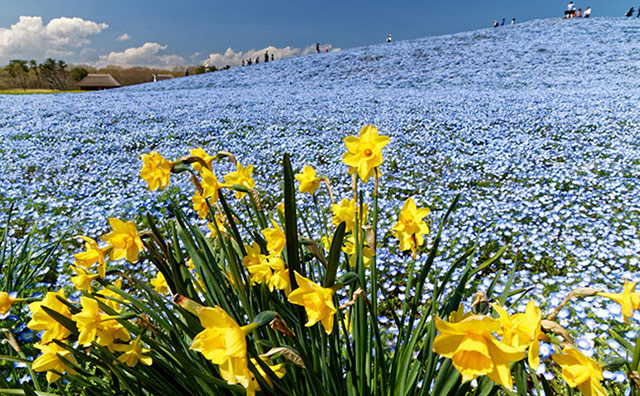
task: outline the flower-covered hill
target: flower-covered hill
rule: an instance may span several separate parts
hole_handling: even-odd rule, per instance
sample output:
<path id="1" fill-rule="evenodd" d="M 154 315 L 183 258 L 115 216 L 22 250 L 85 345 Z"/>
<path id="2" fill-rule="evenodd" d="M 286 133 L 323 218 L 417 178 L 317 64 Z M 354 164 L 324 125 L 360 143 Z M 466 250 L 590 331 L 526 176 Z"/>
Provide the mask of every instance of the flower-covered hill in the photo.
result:
<path id="1" fill-rule="evenodd" d="M 372 122 L 390 139 L 382 169 L 383 218 L 390 229 L 402 200 L 414 195 L 419 205 L 432 207 L 435 221 L 455 193 L 463 193 L 463 203 L 445 237 L 450 245 L 478 243 L 494 248 L 509 240 L 512 252 L 520 252 L 525 272 L 534 269 L 533 283 L 547 272 L 562 275 L 563 283 L 598 284 L 611 280 L 617 286 L 621 277 L 635 279 L 640 247 L 638 220 L 640 213 L 639 165 L 640 85 L 640 24 L 636 19 L 593 19 L 587 20 L 540 20 L 506 27 L 357 48 L 329 54 L 319 54 L 105 92 L 35 96 L 0 96 L 0 155 L 3 161 L 0 182 L 0 223 L 4 222 L 9 203 L 16 202 L 16 224 L 32 223 L 41 229 L 50 226 L 59 231 L 78 223 L 86 235 L 95 236 L 104 229 L 109 214 L 127 218 L 164 206 L 138 176 L 141 166 L 139 155 L 155 149 L 170 159 L 186 154 L 190 148 L 202 146 L 209 152 L 224 150 L 234 153 L 243 164 L 255 164 L 259 190 L 268 195 L 279 194 L 281 153 L 292 152 L 295 167 L 310 164 L 331 177 L 340 197 L 345 196 L 349 184 L 345 166 L 340 162 L 344 150 L 343 137 L 357 133 L 364 124 Z M 393 276 L 404 272 L 396 255 L 385 255 L 380 265 Z M 224 161 L 214 170 L 221 175 L 231 170 Z M 392 292 L 395 287 L 391 281 L 384 287 Z"/>

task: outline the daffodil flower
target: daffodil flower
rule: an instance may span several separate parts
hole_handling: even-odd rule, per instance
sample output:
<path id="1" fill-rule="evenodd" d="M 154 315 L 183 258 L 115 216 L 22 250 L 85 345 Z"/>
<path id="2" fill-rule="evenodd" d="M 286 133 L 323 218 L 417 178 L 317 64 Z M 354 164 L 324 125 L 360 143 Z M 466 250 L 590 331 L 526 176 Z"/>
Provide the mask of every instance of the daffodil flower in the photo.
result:
<path id="1" fill-rule="evenodd" d="M 63 340 L 70 334 L 69 330 L 42 309 L 43 306 L 55 311 L 61 315 L 71 319 L 69 307 L 59 300 L 58 297 L 65 298 L 63 290 L 56 292 L 48 292 L 43 300 L 29 304 L 29 308 L 32 313 L 32 319 L 28 322 L 27 327 L 33 330 L 38 331 L 45 330 L 40 340 L 44 344 L 48 343 L 54 339 Z"/>
<path id="2" fill-rule="evenodd" d="M 247 166 L 246 168 L 241 165 L 239 161 L 236 164 L 236 171 L 232 171 L 224 176 L 225 183 L 228 185 L 242 185 L 248 188 L 252 188 L 255 187 L 255 182 L 252 177 L 253 167 L 252 165 Z M 237 191 L 235 195 L 237 199 L 242 199 L 246 193 Z"/>
<path id="3" fill-rule="evenodd" d="M 81 297 L 81 304 L 83 308 L 81 312 L 70 317 L 75 321 L 79 331 L 78 342 L 80 345 L 87 346 L 91 345 L 96 336 L 99 327 L 102 322 L 104 315 L 100 314 L 98 303 L 96 300 L 86 297 Z"/>
<path id="4" fill-rule="evenodd" d="M 620 304 L 621 304 L 622 312 L 624 320 L 627 325 L 629 323 L 629 319 L 633 314 L 633 310 L 640 310 L 640 294 L 635 293 L 635 288 L 636 282 L 625 281 L 623 288 L 623 292 L 618 294 L 610 293 L 598 293 L 598 295 L 603 297 L 608 298 Z"/>
<path id="5" fill-rule="evenodd" d="M 100 248 L 96 241 L 88 237 L 79 235 L 75 237 L 81 239 L 85 242 L 86 251 L 74 255 L 76 262 L 76 264 L 87 270 L 94 264 L 98 262 L 98 272 L 104 279 L 104 272 L 106 268 L 105 253 L 108 248 Z"/>
<path id="6" fill-rule="evenodd" d="M 36 372 L 47 372 L 46 377 L 48 383 L 50 384 L 56 382 L 61 376 L 55 372 L 61 373 L 68 372 L 72 374 L 76 373 L 73 369 L 66 365 L 60 358 L 61 357 L 73 361 L 73 356 L 71 356 L 71 352 L 55 343 L 52 342 L 36 344 L 33 346 L 43 352 L 34 361 L 31 368 Z"/>
<path id="7" fill-rule="evenodd" d="M 365 183 L 373 174 L 374 170 L 383 163 L 381 149 L 389 143 L 389 137 L 378 135 L 378 131 L 375 126 L 369 124 L 362 128 L 359 138 L 351 136 L 344 139 L 348 152 L 343 155 L 343 162 L 350 167 L 349 172 L 351 174 L 357 172 L 361 180 Z"/>
<path id="8" fill-rule="evenodd" d="M 528 362 L 530 367 L 534 369 L 538 367 L 540 362 L 539 355 L 539 341 L 547 338 L 542 331 L 541 326 L 542 317 L 540 310 L 532 300 L 527 305 L 524 313 L 518 313 L 511 316 L 501 306 L 491 304 L 499 315 L 499 320 L 502 331 L 502 342 L 516 348 L 528 348 Z"/>
<path id="9" fill-rule="evenodd" d="M 273 228 L 269 228 L 262 230 L 262 234 L 263 234 L 267 242 L 267 248 L 270 254 L 280 254 L 283 250 L 286 245 L 286 238 L 282 228 L 278 225 L 276 221 L 272 219 L 271 221 Z"/>
<path id="10" fill-rule="evenodd" d="M 510 370 L 510 363 L 521 360 L 525 355 L 526 351 L 505 344 L 496 339 L 493 333 L 500 331 L 500 325 L 498 321 L 486 316 L 474 315 L 456 323 L 448 323 L 437 317 L 435 319 L 436 328 L 439 333 L 434 340 L 433 351 L 441 356 L 452 359 L 452 363 L 461 374 L 463 381 L 470 381 L 482 375 L 486 375 L 492 380 L 510 390 L 514 387 Z"/>
<path id="11" fill-rule="evenodd" d="M 89 290 L 91 282 L 99 277 L 99 274 L 92 274 L 87 271 L 81 267 L 76 266 L 72 265 L 71 268 L 73 272 L 74 272 L 78 275 L 70 278 L 72 282 L 78 290 Z"/>
<path id="12" fill-rule="evenodd" d="M 320 178 L 317 177 L 316 172 L 311 166 L 305 165 L 301 173 L 294 176 L 300 183 L 299 190 L 302 193 L 308 193 L 313 195 L 319 186 L 320 184 Z"/>
<path id="13" fill-rule="evenodd" d="M 130 367 L 134 367 L 139 362 L 143 364 L 148 366 L 152 365 L 153 361 L 151 357 L 145 355 L 150 352 L 150 349 L 144 348 L 140 345 L 140 336 L 133 341 L 128 344 L 114 344 L 114 348 L 116 351 L 123 352 L 117 359 L 120 362 L 125 364 Z"/>
<path id="14" fill-rule="evenodd" d="M 169 290 L 169 288 L 165 278 L 162 272 L 158 271 L 158 272 L 155 278 L 150 281 L 151 285 L 155 288 L 153 289 L 160 294 L 167 294 Z"/>
<path id="15" fill-rule="evenodd" d="M 126 223 L 116 218 L 109 218 L 109 222 L 113 230 L 100 238 L 110 244 L 112 248 L 110 255 L 111 260 L 118 260 L 123 258 L 132 263 L 137 263 L 139 252 L 143 250 L 144 246 L 137 231 L 136 224 L 132 221 Z"/>
<path id="16" fill-rule="evenodd" d="M 142 155 L 141 157 L 143 161 L 143 166 L 140 173 L 140 177 L 145 180 L 148 184 L 150 191 L 154 191 L 159 188 L 162 190 L 169 185 L 172 166 L 172 164 L 163 157 L 157 151 L 152 151 L 151 153 Z"/>
<path id="17" fill-rule="evenodd" d="M 334 305 L 333 300 L 334 289 L 329 288 L 325 288 L 302 276 L 298 273 L 294 272 L 298 288 L 289 293 L 288 300 L 293 304 L 304 306 L 309 321 L 304 326 L 309 327 L 320 321 L 322 324 L 327 334 L 331 334 L 333 328 L 334 316 L 337 311 Z"/>
<path id="18" fill-rule="evenodd" d="M 203 160 L 206 164 L 209 170 L 211 170 L 211 165 L 214 158 L 216 157 L 208 155 L 201 146 L 196 149 L 191 149 L 189 154 L 193 157 L 197 157 Z M 196 171 L 201 172 L 202 170 L 202 165 L 198 162 L 193 162 L 191 165 Z"/>
<path id="19" fill-rule="evenodd" d="M 424 240 L 423 236 L 429 234 L 429 227 L 423 220 L 431 211 L 427 208 L 417 208 L 415 203 L 412 198 L 408 198 L 403 205 L 398 220 L 392 228 L 392 232 L 395 237 L 399 239 L 400 245 L 400 249 L 404 251 L 409 250 L 415 252 L 418 247 L 424 245 Z"/>
<path id="20" fill-rule="evenodd" d="M 578 387 L 582 394 L 586 396 L 606 396 L 607 394 L 601 383 L 603 379 L 602 369 L 598 363 L 585 355 L 577 349 L 573 347 L 565 347 L 562 354 L 552 354 L 551 357 L 562 369 L 562 376 L 569 386 L 573 388 Z"/>
<path id="21" fill-rule="evenodd" d="M 349 199 L 345 198 L 338 204 L 333 204 L 332 209 L 334 214 L 332 220 L 332 224 L 337 227 L 340 223 L 345 222 L 346 226 L 346 232 L 353 231 L 355 227 L 356 207 L 355 199 L 347 200 Z M 368 214 L 368 208 L 366 204 L 363 205 L 363 214 L 362 212 L 363 223 L 366 219 Z"/>
<path id="22" fill-rule="evenodd" d="M 192 198 L 192 201 L 194 209 L 198 214 L 201 219 L 207 218 L 206 217 L 208 213 L 208 207 L 206 199 L 203 196 L 200 192 L 196 192 Z"/>

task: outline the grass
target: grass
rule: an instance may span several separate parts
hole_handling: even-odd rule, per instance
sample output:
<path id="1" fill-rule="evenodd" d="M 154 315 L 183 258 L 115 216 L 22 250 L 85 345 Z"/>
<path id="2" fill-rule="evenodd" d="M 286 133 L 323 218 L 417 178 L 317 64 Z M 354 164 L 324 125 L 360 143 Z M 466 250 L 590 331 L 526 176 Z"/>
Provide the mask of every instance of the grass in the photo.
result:
<path id="1" fill-rule="evenodd" d="M 46 89 L 6 89 L 4 90 L 0 90 L 0 94 L 14 95 L 31 94 L 46 94 L 67 93 L 73 93 L 84 92 L 80 90 L 71 90 L 65 91 Z"/>

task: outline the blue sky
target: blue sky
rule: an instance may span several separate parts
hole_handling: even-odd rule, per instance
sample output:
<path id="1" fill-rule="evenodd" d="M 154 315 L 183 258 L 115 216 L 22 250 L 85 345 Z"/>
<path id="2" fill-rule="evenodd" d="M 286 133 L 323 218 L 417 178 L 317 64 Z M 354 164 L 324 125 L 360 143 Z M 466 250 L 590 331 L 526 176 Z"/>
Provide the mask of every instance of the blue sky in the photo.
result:
<path id="1" fill-rule="evenodd" d="M 39 60 L 45 56 L 61 58 L 73 63 L 132 65 L 136 63 L 170 67 L 182 64 L 200 64 L 208 58 L 213 62 L 237 62 L 271 47 L 271 51 L 283 57 L 305 54 L 305 49 L 317 41 L 330 49 L 347 48 L 382 42 L 390 32 L 394 41 L 477 29 L 490 26 L 494 19 L 515 17 L 517 21 L 560 16 L 569 1 L 559 0 L 482 0 L 368 0 L 331 0 L 319 1 L 297 0 L 243 0 L 239 1 L 197 0 L 168 1 L 164 0 L 111 0 L 107 1 L 75 0 L 0 0 L 0 65 L 14 58 L 35 58 Z M 594 16 L 620 16 L 631 6 L 630 2 L 615 0 L 577 1 L 577 7 L 592 6 Z M 21 16 L 42 17 L 41 30 L 36 19 L 18 21 Z M 79 19 L 64 19 L 47 28 L 50 21 L 62 17 Z M 280 50 L 289 46 L 289 52 Z"/>

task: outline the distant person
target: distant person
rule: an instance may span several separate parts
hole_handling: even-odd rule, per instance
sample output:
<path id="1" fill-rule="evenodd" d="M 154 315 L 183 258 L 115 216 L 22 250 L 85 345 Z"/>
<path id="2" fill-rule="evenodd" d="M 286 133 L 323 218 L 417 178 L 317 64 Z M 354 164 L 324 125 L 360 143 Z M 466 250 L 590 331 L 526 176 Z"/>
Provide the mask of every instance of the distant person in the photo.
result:
<path id="1" fill-rule="evenodd" d="M 500 26 L 504 26 L 505 24 L 505 18 L 502 18 L 502 20 Z"/>
<path id="2" fill-rule="evenodd" d="M 633 8 L 632 6 L 631 8 L 625 15 L 626 17 L 630 17 L 634 14 L 635 10 L 634 6 Z"/>
<path id="3" fill-rule="evenodd" d="M 570 1 L 570 2 L 567 7 L 567 9 L 565 12 L 565 18 L 573 18 L 576 10 L 573 1 Z"/>
<path id="4" fill-rule="evenodd" d="M 640 6 L 638 9 L 637 17 L 640 17 Z"/>
<path id="5" fill-rule="evenodd" d="M 268 51 L 265 51 L 264 60 L 266 62 L 270 61 L 269 60 L 269 58 Z"/>
<path id="6" fill-rule="evenodd" d="M 576 12 L 575 17 L 580 18 L 582 17 L 582 10 L 583 9 L 579 8 L 578 9 Z"/>
<path id="7" fill-rule="evenodd" d="M 271 57 L 271 61 L 274 61 L 274 55 L 272 52 Z"/>
<path id="8" fill-rule="evenodd" d="M 583 18 L 589 18 L 591 13 L 591 7 L 588 6 L 584 11 L 583 14 Z"/>
<path id="9" fill-rule="evenodd" d="M 187 68 L 186 67 L 185 76 L 189 76 L 189 69 Z"/>
<path id="10" fill-rule="evenodd" d="M 250 57 L 247 61 L 248 66 L 249 65 L 252 65 L 252 61 Z"/>
<path id="11" fill-rule="evenodd" d="M 499 24 L 497 20 L 494 20 L 493 27 L 496 28 L 500 25 Z"/>
<path id="12" fill-rule="evenodd" d="M 328 53 L 329 52 L 329 48 L 327 46 L 325 49 L 325 53 Z"/>
<path id="13" fill-rule="evenodd" d="M 516 23 L 516 19 L 514 18 L 512 18 L 511 25 L 514 25 Z"/>
<path id="14" fill-rule="evenodd" d="M 256 56 L 255 63 L 255 64 L 259 64 L 260 60 L 260 59 L 259 55 L 257 58 Z"/>
<path id="15" fill-rule="evenodd" d="M 245 61 L 246 60 L 242 59 L 241 67 L 242 65 L 244 68 L 245 64 Z"/>
<path id="16" fill-rule="evenodd" d="M 316 53 L 320 53 L 320 48 L 319 43 L 316 43 L 315 49 L 316 51 Z"/>
<path id="17" fill-rule="evenodd" d="M 389 34 L 386 40 L 387 43 L 391 43 L 392 39 L 391 34 Z"/>
<path id="18" fill-rule="evenodd" d="M 157 82 L 157 74 L 153 74 L 153 82 Z"/>

